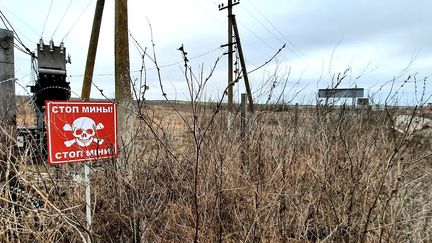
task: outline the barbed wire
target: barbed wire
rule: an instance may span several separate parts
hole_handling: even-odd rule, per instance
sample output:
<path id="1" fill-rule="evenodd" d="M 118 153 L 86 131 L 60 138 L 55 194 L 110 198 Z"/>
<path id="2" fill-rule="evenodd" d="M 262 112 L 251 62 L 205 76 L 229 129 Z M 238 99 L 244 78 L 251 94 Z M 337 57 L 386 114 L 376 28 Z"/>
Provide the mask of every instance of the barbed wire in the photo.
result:
<path id="1" fill-rule="evenodd" d="M 18 80 L 17 78 L 11 78 L 4 80 L 0 81 L 0 84 L 8 82 L 14 82 Z"/>
<path id="2" fill-rule="evenodd" d="M 218 47 L 190 58 L 188 58 L 188 60 L 192 60 L 197 59 L 204 56 L 217 51 L 218 50 L 224 50 L 220 47 Z M 183 61 L 179 61 L 171 63 L 157 66 L 160 68 L 164 68 L 173 66 L 178 65 L 183 63 Z M 105 76 L 114 76 L 114 73 L 105 73 L 101 74 L 95 74 L 92 76 L 98 76 L 96 77 Z M 72 75 L 68 75 L 68 77 L 84 77 L 84 74 L 70 74 Z M 157 69 L 157 67 L 152 67 L 154 68 L 147 68 L 146 71 L 158 70 Z M 138 73 L 142 71 L 140 70 L 132 70 L 134 71 L 130 71 L 130 73 Z"/>

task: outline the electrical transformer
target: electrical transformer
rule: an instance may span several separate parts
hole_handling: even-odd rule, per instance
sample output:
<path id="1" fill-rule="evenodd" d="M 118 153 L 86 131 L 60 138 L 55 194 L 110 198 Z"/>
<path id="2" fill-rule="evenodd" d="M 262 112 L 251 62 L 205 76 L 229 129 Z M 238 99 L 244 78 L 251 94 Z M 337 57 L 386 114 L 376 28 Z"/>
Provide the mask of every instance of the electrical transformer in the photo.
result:
<path id="1" fill-rule="evenodd" d="M 31 91 L 34 95 L 33 96 L 34 102 L 37 109 L 44 112 L 45 100 L 68 100 L 71 95 L 70 83 L 66 81 L 66 49 L 62 43 L 58 46 L 54 46 L 53 41 L 50 41 L 49 45 L 45 45 L 41 39 L 37 49 L 37 61 L 38 65 L 37 72 L 37 79 L 35 85 L 31 87 Z"/>
<path id="2" fill-rule="evenodd" d="M 37 79 L 34 85 L 30 86 L 30 90 L 33 94 L 33 100 L 36 117 L 36 121 L 34 134 L 38 145 L 38 150 L 41 156 L 46 157 L 45 120 L 44 122 L 45 112 L 45 101 L 50 100 L 69 100 L 71 96 L 71 91 L 70 84 L 66 79 L 67 75 L 66 70 L 66 64 L 68 61 L 66 58 L 66 49 L 63 44 L 63 42 L 58 46 L 54 46 L 52 39 L 46 46 L 41 38 L 37 46 L 37 69 L 35 68 L 37 75 Z"/>

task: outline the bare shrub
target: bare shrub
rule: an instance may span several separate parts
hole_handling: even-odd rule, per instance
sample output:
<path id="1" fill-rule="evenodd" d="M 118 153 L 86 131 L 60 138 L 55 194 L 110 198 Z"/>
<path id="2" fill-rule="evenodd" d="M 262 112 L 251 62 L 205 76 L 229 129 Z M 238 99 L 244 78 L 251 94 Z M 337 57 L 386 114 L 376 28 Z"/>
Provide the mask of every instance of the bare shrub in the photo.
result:
<path id="1" fill-rule="evenodd" d="M 430 140 L 414 135 L 399 134 L 393 129 L 394 115 L 406 112 L 389 108 L 378 110 L 326 105 L 306 108 L 289 106 L 281 112 L 257 109 L 256 113 L 250 114 L 246 136 L 242 138 L 239 132 L 239 116 L 228 130 L 227 113 L 221 109 L 223 97 L 211 105 L 199 101 L 200 93 L 211 75 L 195 77 L 184 52 L 185 80 L 190 87 L 191 103 L 179 105 L 167 100 L 156 105 L 144 102 L 141 89 L 137 89 L 135 106 L 131 113 L 135 119 L 129 124 L 134 133 L 132 152 L 122 156 L 122 167 L 115 159 L 95 162 L 92 167 L 93 223 L 90 232 L 86 231 L 82 181 L 75 179 L 81 175 L 81 165 L 54 167 L 29 164 L 30 153 L 13 151 L 16 141 L 6 129 L 2 129 L 2 136 L 8 137 L 1 149 L 2 180 L 0 199 L 0 241 L 25 242 L 83 242 L 89 232 L 93 242 L 212 242 L 216 241 L 243 242 L 382 242 L 418 242 L 432 240 L 431 215 L 431 159 Z M 411 116 L 422 114 L 422 109 L 410 109 Z M 32 204 L 32 200 L 40 200 L 38 205 Z"/>

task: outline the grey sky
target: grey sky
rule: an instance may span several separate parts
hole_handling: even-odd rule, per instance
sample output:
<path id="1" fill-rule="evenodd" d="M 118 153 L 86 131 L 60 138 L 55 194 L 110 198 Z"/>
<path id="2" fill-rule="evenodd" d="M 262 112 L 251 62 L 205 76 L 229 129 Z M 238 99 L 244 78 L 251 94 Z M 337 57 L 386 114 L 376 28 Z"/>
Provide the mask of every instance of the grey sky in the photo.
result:
<path id="1" fill-rule="evenodd" d="M 302 90 L 297 100 L 313 102 L 317 88 L 329 87 L 333 75 L 350 68 L 348 79 L 340 86 L 349 87 L 355 85 L 365 88 L 368 95 L 375 94 L 385 82 L 396 77 L 396 85 L 401 85 L 410 74 L 420 80 L 431 75 L 432 57 L 432 35 L 430 28 L 432 21 L 429 15 L 432 2 L 424 0 L 380 0 L 347 1 L 341 0 L 270 0 L 243 0 L 234 8 L 249 71 L 265 62 L 286 42 L 288 46 L 273 62 L 251 76 L 252 87 L 257 90 L 277 66 L 282 79 L 291 69 L 286 96 L 288 101 L 297 91 Z M 218 11 L 219 0 L 186 0 L 182 1 L 164 0 L 155 1 L 129 0 L 129 27 L 132 34 L 143 47 L 150 47 L 150 31 L 147 20 L 151 22 L 160 65 L 173 64 L 162 69 L 162 76 L 170 99 L 187 99 L 187 87 L 182 75 L 181 64 L 174 64 L 182 59 L 177 49 L 183 43 L 190 58 L 195 57 L 191 62 L 198 72 L 200 63 L 204 65 L 204 73 L 208 71 L 213 63 L 225 51 L 217 48 L 226 42 L 226 11 Z M 89 37 L 96 0 L 54 0 L 45 28 L 43 26 L 52 0 L 0 0 L 0 7 L 15 27 L 26 44 L 33 50 L 43 31 L 43 39 L 47 42 L 52 38 L 57 45 L 65 37 L 65 45 L 72 57 L 72 64 L 67 67 L 74 93 L 80 94 Z M 113 96 L 114 91 L 113 72 L 113 38 L 114 16 L 113 1 L 106 1 L 99 47 L 96 63 L 94 82 L 103 89 L 106 95 Z M 206 90 L 206 99 L 217 99 L 226 85 L 226 56 L 223 56 Z M 17 52 L 16 65 L 17 76 L 24 85 L 30 82 L 30 59 Z M 416 102 L 414 82 L 409 82 L 400 91 L 402 102 L 412 104 Z M 153 70 L 149 70 L 149 99 L 162 99 Z M 131 71 L 140 69 L 140 57 L 132 42 L 130 47 Z M 380 100 L 390 89 L 390 85 L 386 85 L 376 95 Z M 237 85 L 236 92 L 244 92 L 243 85 Z M 100 94 L 93 88 L 92 97 L 99 98 Z M 427 87 L 426 94 L 432 94 L 432 87 Z M 136 79 L 137 73 L 132 71 L 132 77 Z M 149 60 L 146 65 L 151 68 Z M 19 94 L 25 92 L 18 89 Z"/>

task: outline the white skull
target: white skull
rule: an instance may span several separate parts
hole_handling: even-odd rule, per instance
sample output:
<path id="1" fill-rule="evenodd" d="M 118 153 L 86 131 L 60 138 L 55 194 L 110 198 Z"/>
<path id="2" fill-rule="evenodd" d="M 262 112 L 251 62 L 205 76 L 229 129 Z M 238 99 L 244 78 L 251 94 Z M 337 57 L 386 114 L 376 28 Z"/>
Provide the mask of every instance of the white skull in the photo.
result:
<path id="1" fill-rule="evenodd" d="M 94 121 L 90 118 L 86 117 L 81 117 L 74 120 L 74 121 L 72 125 L 73 131 L 73 136 L 75 137 L 76 143 L 82 147 L 86 147 L 88 146 L 94 141 L 94 137 L 96 132 L 96 125 Z"/>

